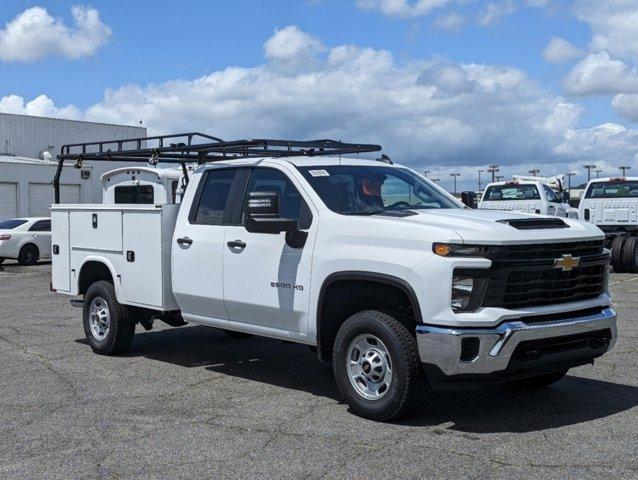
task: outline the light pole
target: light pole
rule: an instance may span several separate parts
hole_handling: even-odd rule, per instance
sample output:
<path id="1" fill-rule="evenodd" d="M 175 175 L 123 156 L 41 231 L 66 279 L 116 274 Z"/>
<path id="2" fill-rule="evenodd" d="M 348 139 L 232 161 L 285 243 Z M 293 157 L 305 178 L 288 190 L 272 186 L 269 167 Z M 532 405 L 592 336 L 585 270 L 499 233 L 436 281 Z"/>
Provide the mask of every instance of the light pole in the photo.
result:
<path id="1" fill-rule="evenodd" d="M 588 183 L 591 179 L 591 170 L 596 168 L 596 165 L 594 164 L 589 164 L 582 166 L 587 169 Z"/>
<path id="2" fill-rule="evenodd" d="M 500 181 L 504 178 L 504 175 L 498 175 L 496 176 L 495 177 L 495 181 L 499 182 Z"/>
<path id="3" fill-rule="evenodd" d="M 478 191 L 480 194 L 481 190 L 482 183 L 481 180 L 481 173 L 484 172 L 484 169 L 478 169 Z"/>
<path id="4" fill-rule="evenodd" d="M 457 177 L 461 175 L 461 173 L 450 173 L 450 175 L 453 179 L 454 189 L 454 193 L 456 196 L 457 190 Z"/>
<path id="5" fill-rule="evenodd" d="M 626 170 L 628 170 L 632 167 L 628 166 L 619 166 L 621 167 L 617 167 L 622 171 L 622 176 L 625 177 L 626 175 Z"/>
<path id="6" fill-rule="evenodd" d="M 566 174 L 568 178 L 568 190 L 571 190 L 571 177 L 576 175 L 576 172 L 570 172 Z"/>
<path id="7" fill-rule="evenodd" d="M 429 178 L 429 180 L 430 180 L 435 183 L 436 183 L 440 181 L 440 178 Z"/>
<path id="8" fill-rule="evenodd" d="M 540 169 L 533 169 L 528 171 L 532 176 L 538 176 L 539 172 L 540 174 Z"/>
<path id="9" fill-rule="evenodd" d="M 495 175 L 500 169 L 499 170 L 499 165 L 490 165 L 488 169 L 486 170 L 492 174 L 492 182 L 496 181 L 495 180 Z"/>
<path id="10" fill-rule="evenodd" d="M 426 170 L 424 171 L 424 175 L 427 179 L 428 178 L 428 174 L 432 172 L 428 170 Z"/>
<path id="11" fill-rule="evenodd" d="M 602 173 L 602 170 L 599 169 L 595 171 L 596 175 L 597 180 L 599 178 L 599 174 Z"/>

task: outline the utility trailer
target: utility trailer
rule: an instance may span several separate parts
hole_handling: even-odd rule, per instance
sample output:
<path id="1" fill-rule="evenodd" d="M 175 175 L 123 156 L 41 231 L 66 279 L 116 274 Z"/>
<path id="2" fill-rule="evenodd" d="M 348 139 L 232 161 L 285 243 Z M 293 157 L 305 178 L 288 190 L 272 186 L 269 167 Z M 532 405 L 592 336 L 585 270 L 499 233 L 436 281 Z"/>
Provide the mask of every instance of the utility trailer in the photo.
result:
<path id="1" fill-rule="evenodd" d="M 606 245 L 611 251 L 611 264 L 615 272 L 638 273 L 638 177 L 595 178 L 589 182 L 583 194 L 577 210 L 575 209 L 580 220 L 594 224 L 605 233 Z"/>

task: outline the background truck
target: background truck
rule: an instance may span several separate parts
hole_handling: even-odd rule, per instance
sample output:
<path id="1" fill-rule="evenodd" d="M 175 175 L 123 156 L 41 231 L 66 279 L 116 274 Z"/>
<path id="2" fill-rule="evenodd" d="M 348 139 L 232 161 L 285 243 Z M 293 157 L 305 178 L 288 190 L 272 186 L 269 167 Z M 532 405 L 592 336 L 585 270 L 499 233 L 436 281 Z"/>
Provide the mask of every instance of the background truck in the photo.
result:
<path id="1" fill-rule="evenodd" d="M 380 147 L 331 141 L 250 140 L 198 142 L 198 134 L 187 134 L 187 141 L 179 143 L 171 136 L 134 139 L 111 152 L 105 142 L 63 147 L 58 161 L 156 159 L 183 164 L 184 179 L 181 204 L 53 205 L 53 290 L 76 297 L 71 302 L 82 307 L 84 328 L 89 345 L 96 353 L 114 355 L 130 347 L 137 322 L 149 329 L 157 319 L 176 326 L 186 322 L 210 326 L 241 335 L 255 334 L 305 344 L 316 350 L 320 360 L 332 363 L 337 386 L 354 414 L 385 421 L 427 405 L 423 400 L 430 388 L 467 388 L 500 381 L 527 388 L 546 386 L 561 379 L 570 368 L 592 362 L 616 343 L 616 317 L 607 287 L 609 257 L 602 232 L 593 225 L 567 219 L 465 209 L 457 200 L 421 175 L 384 157 L 376 161 L 353 158 L 347 154 L 379 151 Z M 188 173 L 186 162 L 197 162 L 197 168 Z"/>
<path id="2" fill-rule="evenodd" d="M 557 191 L 551 187 L 556 185 L 536 177 L 525 178 L 520 177 L 510 181 L 488 183 L 477 208 L 487 210 L 501 210 L 525 213 L 548 215 L 560 217 L 566 217 L 569 206 L 567 194 L 561 187 Z"/>
<path id="3" fill-rule="evenodd" d="M 587 185 L 577 209 L 573 209 L 580 220 L 596 225 L 605 233 L 606 243 L 607 248 L 611 249 L 611 263 L 615 272 L 623 272 L 638 273 L 638 177 L 621 177 L 619 178 L 604 178 L 591 180 Z"/>

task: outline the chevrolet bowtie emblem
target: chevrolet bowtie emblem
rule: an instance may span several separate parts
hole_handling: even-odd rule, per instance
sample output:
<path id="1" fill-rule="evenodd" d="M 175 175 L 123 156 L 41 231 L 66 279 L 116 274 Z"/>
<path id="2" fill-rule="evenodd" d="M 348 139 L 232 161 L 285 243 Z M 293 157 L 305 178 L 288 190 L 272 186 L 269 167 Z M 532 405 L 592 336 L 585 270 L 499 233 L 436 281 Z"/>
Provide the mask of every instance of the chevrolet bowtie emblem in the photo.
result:
<path id="1" fill-rule="evenodd" d="M 571 254 L 563 254 L 561 258 L 554 260 L 554 267 L 563 269 L 561 271 L 571 271 L 575 267 L 579 266 L 580 258 L 578 257 L 574 258 Z"/>

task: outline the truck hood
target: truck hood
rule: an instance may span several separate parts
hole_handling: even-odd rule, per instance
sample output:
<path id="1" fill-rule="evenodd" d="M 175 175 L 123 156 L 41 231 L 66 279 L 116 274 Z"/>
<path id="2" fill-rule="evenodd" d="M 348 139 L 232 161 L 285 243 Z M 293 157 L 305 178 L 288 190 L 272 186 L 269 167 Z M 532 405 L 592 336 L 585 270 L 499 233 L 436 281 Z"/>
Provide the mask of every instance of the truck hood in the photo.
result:
<path id="1" fill-rule="evenodd" d="M 415 215 L 404 217 L 396 220 L 408 222 L 417 222 L 421 224 L 454 231 L 467 243 L 496 244 L 523 243 L 538 243 L 552 241 L 570 241 L 604 239 L 604 233 L 594 225 L 576 220 L 549 216 L 520 214 L 505 211 L 487 210 L 453 209 L 444 209 L 440 210 L 417 210 Z M 568 228 L 547 228 L 519 229 L 503 221 L 533 219 L 561 220 L 567 224 Z"/>

